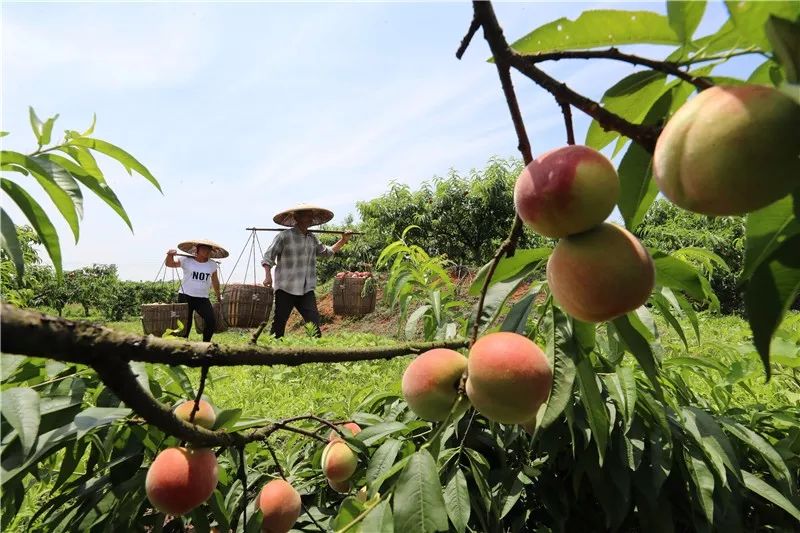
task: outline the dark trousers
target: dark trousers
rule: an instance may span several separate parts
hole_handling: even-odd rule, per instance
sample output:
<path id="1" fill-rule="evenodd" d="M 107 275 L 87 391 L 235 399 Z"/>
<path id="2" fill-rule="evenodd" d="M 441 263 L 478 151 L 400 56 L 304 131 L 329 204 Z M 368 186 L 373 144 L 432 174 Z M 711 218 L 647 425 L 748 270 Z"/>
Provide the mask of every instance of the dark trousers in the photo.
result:
<path id="1" fill-rule="evenodd" d="M 297 309 L 305 321 L 313 323 L 316 327 L 316 336 L 321 338 L 320 318 L 316 302 L 315 293 L 310 291 L 300 296 L 293 295 L 282 290 L 276 290 L 274 297 L 274 314 L 271 329 L 271 334 L 278 338 L 283 337 L 285 332 L 285 327 L 293 308 Z"/>
<path id="2" fill-rule="evenodd" d="M 188 338 L 193 322 L 193 315 L 195 310 L 202 317 L 204 322 L 203 341 L 208 343 L 213 336 L 216 324 L 213 308 L 209 298 L 195 297 L 180 293 L 178 295 L 178 303 L 188 303 L 188 319 L 185 328 L 181 334 L 182 337 Z"/>

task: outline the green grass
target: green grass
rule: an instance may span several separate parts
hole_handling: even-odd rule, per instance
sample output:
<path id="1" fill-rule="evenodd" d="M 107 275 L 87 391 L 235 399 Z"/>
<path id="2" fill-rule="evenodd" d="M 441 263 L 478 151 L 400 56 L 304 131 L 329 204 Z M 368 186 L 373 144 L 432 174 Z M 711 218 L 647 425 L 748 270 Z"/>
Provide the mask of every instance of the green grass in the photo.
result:
<path id="1" fill-rule="evenodd" d="M 346 417 L 350 416 L 354 407 L 366 394 L 376 391 L 400 392 L 400 377 L 411 358 L 402 357 L 386 361 L 265 367 L 212 367 L 206 393 L 219 409 L 241 408 L 245 416 L 277 418 L 310 413 Z M 710 399 L 715 398 L 715 389 L 730 386 L 730 404 L 739 406 L 758 405 L 773 408 L 800 403 L 800 373 L 789 366 L 773 365 L 773 379 L 766 383 L 762 364 L 752 344 L 752 336 L 747 322 L 740 317 L 700 314 L 700 341 L 687 323 L 685 329 L 689 346 L 687 351 L 679 336 L 657 316 L 664 362 L 677 357 L 695 357 L 719 362 L 730 370 L 723 376 L 711 370 L 696 372 L 688 369 L 680 370 L 688 385 L 702 397 Z M 344 332 L 340 330 L 317 340 L 301 333 L 289 334 L 280 342 L 263 335 L 258 345 L 323 346 L 335 348 L 395 344 L 397 340 L 389 337 L 367 333 Z M 787 316 L 777 334 L 783 351 L 796 347 L 795 357 L 800 357 L 800 313 L 794 312 Z M 232 329 L 215 335 L 213 341 L 225 345 L 247 345 L 252 330 Z M 142 334 L 141 323 L 137 321 L 107 323 L 115 329 Z M 199 370 L 188 370 L 194 385 L 198 383 Z M 202 336 L 192 329 L 190 340 L 200 341 Z"/>

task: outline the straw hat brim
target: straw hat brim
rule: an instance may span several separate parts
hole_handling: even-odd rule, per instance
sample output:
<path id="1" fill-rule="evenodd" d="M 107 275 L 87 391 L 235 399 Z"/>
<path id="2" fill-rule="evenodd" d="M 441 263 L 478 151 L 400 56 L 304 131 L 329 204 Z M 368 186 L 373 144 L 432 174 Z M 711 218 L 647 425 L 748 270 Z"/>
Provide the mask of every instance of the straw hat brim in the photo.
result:
<path id="1" fill-rule="evenodd" d="M 179 243 L 177 247 L 182 251 L 188 254 L 196 255 L 198 245 L 205 245 L 210 247 L 211 251 L 208 257 L 215 259 L 221 259 L 229 256 L 229 252 L 218 244 L 212 241 L 204 239 L 197 239 L 195 240 L 190 240 Z"/>
<path id="2" fill-rule="evenodd" d="M 273 221 L 277 224 L 289 227 L 295 227 L 297 224 L 295 213 L 302 211 L 307 211 L 312 213 L 312 219 L 311 226 L 323 224 L 333 219 L 334 215 L 332 211 L 321 207 L 307 204 L 301 204 L 291 208 L 280 212 L 274 216 Z"/>

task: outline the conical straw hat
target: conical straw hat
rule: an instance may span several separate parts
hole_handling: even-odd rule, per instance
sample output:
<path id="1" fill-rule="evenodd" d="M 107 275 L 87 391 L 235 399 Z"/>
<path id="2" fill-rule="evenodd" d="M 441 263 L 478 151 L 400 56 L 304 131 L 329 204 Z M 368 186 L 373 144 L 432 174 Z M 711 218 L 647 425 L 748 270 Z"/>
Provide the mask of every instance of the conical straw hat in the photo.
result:
<path id="1" fill-rule="evenodd" d="M 334 215 L 332 211 L 318 206 L 307 204 L 300 204 L 292 208 L 280 212 L 274 216 L 273 221 L 280 225 L 291 227 L 296 226 L 295 213 L 299 211 L 307 211 L 312 212 L 312 219 L 311 226 L 323 224 L 331 220 Z"/>
<path id="2" fill-rule="evenodd" d="M 198 245 L 206 245 L 210 247 L 211 251 L 209 257 L 215 259 L 225 258 L 229 256 L 229 252 L 218 244 L 212 241 L 204 239 L 196 239 L 182 242 L 178 244 L 178 249 L 188 254 L 196 255 Z"/>

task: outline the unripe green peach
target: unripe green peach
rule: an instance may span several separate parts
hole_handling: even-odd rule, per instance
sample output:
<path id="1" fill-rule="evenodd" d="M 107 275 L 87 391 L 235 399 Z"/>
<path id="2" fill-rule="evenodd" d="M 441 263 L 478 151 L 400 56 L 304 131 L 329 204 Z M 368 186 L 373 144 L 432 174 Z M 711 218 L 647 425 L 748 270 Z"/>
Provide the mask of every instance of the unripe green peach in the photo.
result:
<path id="1" fill-rule="evenodd" d="M 199 410 L 195 413 L 194 424 L 209 429 L 213 428 L 216 419 L 216 415 L 213 408 L 209 402 L 201 399 L 199 403 Z M 195 400 L 190 400 L 184 402 L 174 409 L 175 416 L 189 423 L 190 416 L 195 404 Z"/>
<path id="2" fill-rule="evenodd" d="M 561 239 L 548 260 L 547 277 L 550 289 L 556 301 L 567 313 L 583 321 L 595 323 L 610 320 L 638 308 L 646 302 L 654 286 L 655 272 L 652 258 L 636 237 L 626 230 L 614 224 L 605 223 L 589 231 Z"/>
<path id="3" fill-rule="evenodd" d="M 470 350 L 468 361 L 468 377 L 466 385 L 466 392 L 473 406 L 488 419 L 498 422 L 510 424 L 522 424 L 534 418 L 539 408 L 548 398 L 552 384 L 552 373 L 544 352 L 534 343 L 525 336 L 509 332 L 497 332 L 483 336 L 475 342 Z"/>
<path id="4" fill-rule="evenodd" d="M 357 458 L 355 454 L 345 442 L 341 441 L 333 441 L 328 444 L 323 451 L 321 459 L 321 463 L 323 472 L 328 479 L 337 482 L 342 482 L 349 479 L 353 474 L 357 467 Z"/>
<path id="5" fill-rule="evenodd" d="M 145 482 L 146 495 L 154 508 L 166 514 L 175 515 L 186 514 L 206 501 L 212 494 L 218 482 L 218 463 L 214 453 L 211 449 L 173 447 L 164 450 L 158 454 L 148 470 Z"/>
<path id="6" fill-rule="evenodd" d="M 670 120 L 658 138 L 653 159 L 653 174 L 660 191 L 676 205 L 688 210 L 708 215 L 741 215 L 758 209 L 778 200 L 800 186 L 800 104 L 777 89 L 756 85 L 716 86 L 705 90 L 680 108 Z"/>
<path id="7" fill-rule="evenodd" d="M 418 416 L 428 421 L 440 421 L 446 418 L 458 396 L 458 387 L 462 376 L 467 366 L 467 360 L 461 353 L 448 349 L 432 349 L 420 355 L 411 362 L 403 374 L 401 387 L 402 393 L 411 410 Z M 462 402 L 464 410 L 468 407 L 466 402 Z"/>
<path id="8" fill-rule="evenodd" d="M 356 435 L 362 431 L 361 427 L 355 422 L 350 422 L 343 424 L 340 428 L 345 435 L 352 436 Z M 329 443 L 337 440 L 343 440 L 337 432 L 332 429 L 329 434 Z"/>
<path id="9" fill-rule="evenodd" d="M 302 506 L 300 495 L 289 483 L 282 479 L 276 479 L 269 482 L 263 487 L 259 497 L 258 505 L 263 514 L 262 533 L 286 533 L 291 530 L 300 515 Z"/>
<path id="10" fill-rule="evenodd" d="M 549 237 L 558 238 L 588 230 L 604 221 L 611 213 L 617 202 L 619 191 L 619 179 L 615 168 L 606 157 L 594 149 L 580 145 L 571 145 L 548 151 L 529 163 L 517 178 L 514 191 L 515 208 L 521 219 L 536 232 Z"/>

